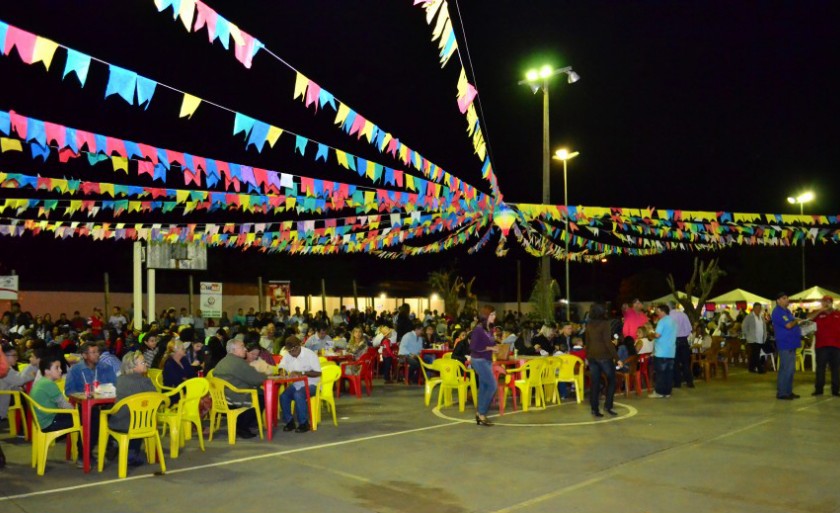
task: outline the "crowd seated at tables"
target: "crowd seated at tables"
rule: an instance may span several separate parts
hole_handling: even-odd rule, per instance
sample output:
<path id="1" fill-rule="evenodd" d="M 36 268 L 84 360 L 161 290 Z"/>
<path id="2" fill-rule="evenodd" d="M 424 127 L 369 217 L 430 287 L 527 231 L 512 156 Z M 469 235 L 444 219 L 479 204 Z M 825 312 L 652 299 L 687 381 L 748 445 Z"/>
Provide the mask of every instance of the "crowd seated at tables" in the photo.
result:
<path id="1" fill-rule="evenodd" d="M 79 314 L 35 315 L 22 311 L 17 301 L 0 318 L 0 339 L 4 339 L 3 353 L 17 365 L 19 359 L 30 364 L 0 380 L 0 389 L 19 389 L 46 377 L 56 377 L 55 364 L 66 378 L 64 394 L 84 392 L 86 383 L 116 383 L 125 370 L 122 359 L 128 354 L 141 355 L 145 368 L 163 370 L 163 385 L 174 388 L 187 379 L 215 370 L 215 376 L 226 380 L 237 387 L 258 388 L 267 377 L 278 372 L 278 355 L 289 354 L 285 348 L 290 337 L 299 338 L 308 359 L 309 353 L 327 355 L 346 353 L 355 361 L 371 350 L 376 356 L 377 372 L 387 385 L 395 381 L 399 362 L 406 364 L 409 381 L 418 380 L 420 351 L 433 348 L 452 351 L 452 358 L 466 364 L 469 360 L 469 335 L 475 323 L 475 312 L 468 312 L 456 318 L 431 310 L 415 313 L 405 304 L 395 312 L 341 308 L 331 312 L 272 311 L 262 312 L 240 309 L 230 318 L 226 311 L 220 319 L 204 319 L 198 310 L 192 315 L 185 309 L 167 308 L 141 330 L 132 329 L 130 321 L 134 314 L 115 306 L 106 321 L 103 311 L 95 307 L 88 318 Z M 587 319 L 562 324 L 537 322 L 510 311 L 500 315 L 492 334 L 497 343 L 509 346 L 512 357 L 572 354 L 587 360 L 583 340 Z M 655 346 L 649 334 L 654 332 L 652 310 L 635 301 L 614 312 L 608 322 L 622 360 L 631 356 L 650 354 Z M 714 336 L 742 339 L 741 328 L 746 312 L 722 312 L 695 323 L 690 340 L 696 352 L 710 348 Z M 254 437 L 254 417 L 242 414 L 236 432 L 242 437 Z M 0 396 L 0 421 L 6 417 L 7 396 Z M 359 365 L 348 365 L 346 374 L 359 373 Z M 41 362 L 51 362 L 46 375 Z M 229 401 L 245 400 L 240 397 L 229 397 Z"/>

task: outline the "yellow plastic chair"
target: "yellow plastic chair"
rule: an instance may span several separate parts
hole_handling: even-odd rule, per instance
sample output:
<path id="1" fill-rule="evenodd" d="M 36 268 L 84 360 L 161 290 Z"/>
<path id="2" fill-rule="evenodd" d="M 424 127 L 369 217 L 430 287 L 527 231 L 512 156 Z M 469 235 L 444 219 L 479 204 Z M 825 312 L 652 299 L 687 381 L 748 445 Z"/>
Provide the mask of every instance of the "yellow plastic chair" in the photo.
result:
<path id="1" fill-rule="evenodd" d="M 111 409 L 100 411 L 100 417 L 98 467 L 98 471 L 102 472 L 104 468 L 105 454 L 105 449 L 109 436 L 114 437 L 119 445 L 118 468 L 118 478 L 125 478 L 127 474 L 129 440 L 140 439 L 144 440 L 147 459 L 151 464 L 156 454 L 162 473 L 166 473 L 166 469 L 161 441 L 157 429 L 157 411 L 166 398 L 163 394 L 156 392 L 145 392 L 132 395 L 119 401 Z M 108 418 L 123 408 L 128 408 L 130 415 L 128 432 L 115 431 L 108 426 Z"/>
<path id="2" fill-rule="evenodd" d="M 513 383 L 520 393 L 523 410 L 528 412 L 532 398 L 534 399 L 535 407 L 545 407 L 545 395 L 542 380 L 542 376 L 545 363 L 545 359 L 539 358 L 527 362 L 521 367 L 507 370 L 506 384 L 509 384 L 513 378 L 515 373 L 522 373 L 523 378 L 514 380 Z M 506 401 L 507 386 L 502 388 L 502 402 Z"/>
<path id="3" fill-rule="evenodd" d="M 186 381 L 165 395 L 169 398 L 178 395 L 180 400 L 174 406 L 159 411 L 157 415 L 158 421 L 161 425 L 161 435 L 164 435 L 168 427 L 170 434 L 170 458 L 177 458 L 179 454 L 179 449 L 185 446 L 185 440 L 191 437 L 191 426 L 195 426 L 201 451 L 205 451 L 200 412 L 200 401 L 209 392 L 209 382 L 204 378 L 193 378 Z"/>
<path id="4" fill-rule="evenodd" d="M 162 387 L 163 387 L 162 370 L 160 369 L 147 369 L 147 375 L 154 385 L 158 392 L 163 392 Z"/>
<path id="5" fill-rule="evenodd" d="M 63 409 L 47 408 L 39 404 L 26 393 L 21 392 L 21 396 L 25 399 L 30 408 L 33 420 L 32 429 L 32 449 L 31 464 L 34 469 L 37 465 L 37 475 L 44 476 L 48 450 L 56 439 L 64 435 L 72 438 L 69 442 L 72 447 L 71 459 L 76 459 L 76 438 L 82 435 L 82 429 L 78 411 L 74 409 Z M 70 414 L 73 419 L 73 426 L 62 430 L 43 432 L 35 410 L 43 413 L 62 414 Z"/>
<path id="6" fill-rule="evenodd" d="M 312 405 L 312 410 L 313 428 L 321 421 L 321 408 L 324 403 L 329 406 L 331 412 L 334 425 L 337 426 L 337 418 L 334 391 L 335 384 L 339 379 L 341 375 L 341 368 L 337 365 L 327 365 L 322 368 L 321 380 L 317 387 L 315 399 Z"/>
<path id="7" fill-rule="evenodd" d="M 222 415 L 226 417 L 227 421 L 228 440 L 230 445 L 234 445 L 236 441 L 236 423 L 238 416 L 251 408 L 255 409 L 260 439 L 264 438 L 263 430 L 262 415 L 258 400 L 257 390 L 251 389 L 238 389 L 225 380 L 218 378 L 208 378 L 209 387 L 213 403 L 210 412 L 210 430 L 208 440 L 212 441 L 214 432 L 220 428 Z M 251 406 L 234 407 L 229 406 L 225 394 L 226 389 L 232 392 L 251 395 Z"/>
<path id="8" fill-rule="evenodd" d="M 26 439 L 29 439 L 29 434 L 28 423 L 24 412 L 23 403 L 21 396 L 21 391 L 17 390 L 0 390 L 0 395 L 6 395 L 10 396 L 8 411 L 7 416 L 9 422 L 10 434 L 13 438 L 18 436 L 18 422 L 22 425 L 23 432 Z"/>
<path id="9" fill-rule="evenodd" d="M 212 378 L 214 374 L 214 369 L 212 369 L 206 373 L 206 378 Z"/>
<path id="10" fill-rule="evenodd" d="M 451 359 L 452 357 L 452 352 L 447 352 L 442 355 L 442 359 Z"/>
<path id="11" fill-rule="evenodd" d="M 544 389 L 544 394 L 546 401 L 553 404 L 557 404 L 559 401 L 558 382 L 558 376 L 563 362 L 557 357 L 551 356 L 543 359 L 545 363 L 541 379 Z"/>
<path id="12" fill-rule="evenodd" d="M 444 361 L 441 359 L 436 359 L 430 364 L 428 364 L 418 357 L 425 384 L 424 397 L 425 406 L 429 406 L 430 404 L 433 391 L 436 386 L 441 384 L 441 378 L 438 376 L 434 377 L 430 377 L 427 370 L 437 372 L 439 371 L 440 362 Z"/>
<path id="13" fill-rule="evenodd" d="M 576 399 L 577 403 L 582 403 L 584 395 L 584 374 L 585 366 L 582 359 L 573 355 L 561 355 L 554 358 L 560 359 L 561 363 L 557 379 L 557 383 L 573 383 L 575 386 Z"/>
<path id="14" fill-rule="evenodd" d="M 459 361 L 450 359 L 446 360 L 441 359 L 441 363 L 437 365 L 440 373 L 440 386 L 438 400 L 438 407 L 449 406 L 452 404 L 452 392 L 457 391 L 458 395 L 460 412 L 464 412 L 467 395 L 467 392 L 470 387 L 470 382 L 467 376 L 466 368 Z M 476 402 L 475 395 L 472 402 Z"/>

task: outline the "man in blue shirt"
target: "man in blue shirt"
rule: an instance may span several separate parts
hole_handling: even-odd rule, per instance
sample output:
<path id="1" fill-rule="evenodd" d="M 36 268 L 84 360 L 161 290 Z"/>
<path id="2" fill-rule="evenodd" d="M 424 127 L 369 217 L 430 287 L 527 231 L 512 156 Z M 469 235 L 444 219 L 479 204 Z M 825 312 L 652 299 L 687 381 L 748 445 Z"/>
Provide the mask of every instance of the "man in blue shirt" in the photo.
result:
<path id="1" fill-rule="evenodd" d="M 408 382 L 417 384 L 419 375 L 419 355 L 422 349 L 422 342 L 421 335 L 423 328 L 422 324 L 418 321 L 414 321 L 412 330 L 404 334 L 400 342 L 398 355 L 400 362 L 408 364 Z"/>
<path id="2" fill-rule="evenodd" d="M 788 308 L 789 300 L 788 295 L 782 292 L 776 295 L 776 305 L 771 315 L 775 336 L 776 344 L 779 355 L 779 366 L 777 378 L 777 399 L 784 400 L 798 399 L 800 396 L 794 393 L 792 388 L 795 369 L 796 350 L 801 346 L 801 329 L 799 325 L 801 319 L 796 318 Z"/>
<path id="3" fill-rule="evenodd" d="M 652 398 L 670 397 L 673 386 L 674 359 L 676 350 L 677 326 L 673 318 L 669 317 L 670 308 L 664 304 L 659 304 L 655 312 L 658 319 L 656 327 L 654 351 L 655 385 L 655 391 L 648 396 Z"/>
<path id="4" fill-rule="evenodd" d="M 65 384 L 65 395 L 76 393 L 84 393 L 86 383 L 90 385 L 90 392 L 94 393 L 94 382 L 101 384 L 108 383 L 115 385 L 118 378 L 112 367 L 100 361 L 100 349 L 96 342 L 87 341 L 82 344 L 81 349 L 82 360 L 70 368 L 67 374 Z M 100 407 L 93 406 L 90 424 L 92 433 L 89 450 L 93 456 L 93 449 L 98 440 Z M 113 459 L 114 451 L 109 447 L 108 459 Z M 83 459 L 81 452 L 77 464 L 81 463 Z"/>

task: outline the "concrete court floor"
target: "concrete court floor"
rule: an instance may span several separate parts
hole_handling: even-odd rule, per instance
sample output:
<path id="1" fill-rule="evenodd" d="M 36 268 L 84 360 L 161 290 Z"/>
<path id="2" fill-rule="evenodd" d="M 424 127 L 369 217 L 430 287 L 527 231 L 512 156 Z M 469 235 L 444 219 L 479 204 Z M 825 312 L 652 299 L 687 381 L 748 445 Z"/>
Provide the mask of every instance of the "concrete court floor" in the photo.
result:
<path id="1" fill-rule="evenodd" d="M 438 414 L 422 405 L 422 388 L 376 385 L 372 397 L 338 399 L 339 427 L 323 422 L 317 432 L 305 434 L 275 432 L 274 442 L 246 440 L 229 447 L 224 436 L 211 442 L 202 454 L 193 439 L 177 461 L 167 458 L 168 474 L 155 476 L 156 465 L 130 469 L 128 479 L 118 480 L 114 464 L 87 476 L 63 459 L 63 447 L 53 447 L 44 478 L 29 467 L 29 446 L 21 442 L 3 443 L 8 462 L 0 474 L 0 513 L 24 512 L 150 512 L 189 511 L 237 513 L 274 510 L 286 512 L 381 512 L 385 513 L 540 512 L 840 512 L 837 429 L 840 418 L 840 397 L 810 397 L 814 373 L 796 373 L 796 391 L 804 397 L 795 401 L 775 400 L 773 373 L 760 376 L 735 367 L 727 381 L 697 382 L 697 388 L 676 390 L 672 399 L 618 398 L 619 419 L 599 422 L 590 416 L 588 404 L 567 403 L 540 411 L 510 414 L 495 419 L 501 424 L 491 428 L 475 426 L 470 403 L 463 414 L 451 406 Z"/>

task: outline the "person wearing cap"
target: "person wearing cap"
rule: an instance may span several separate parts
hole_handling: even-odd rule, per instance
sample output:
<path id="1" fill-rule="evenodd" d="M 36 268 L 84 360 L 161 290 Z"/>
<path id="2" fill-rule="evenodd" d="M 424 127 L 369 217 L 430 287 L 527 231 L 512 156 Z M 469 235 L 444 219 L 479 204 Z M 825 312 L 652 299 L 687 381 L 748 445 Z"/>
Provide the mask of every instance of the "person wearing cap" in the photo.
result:
<path id="1" fill-rule="evenodd" d="M 306 376 L 308 380 L 310 397 L 315 397 L 317 385 L 320 381 L 321 369 L 319 358 L 315 352 L 302 346 L 300 339 L 293 335 L 285 340 L 285 354 L 279 365 L 281 373 L 293 376 Z M 309 417 L 309 407 L 306 400 L 305 382 L 301 381 L 296 381 L 286 388 L 280 397 L 282 413 L 282 420 L 284 424 L 284 431 L 293 431 L 303 433 L 310 430 Z M 298 421 L 296 427 L 292 412 L 292 402 L 295 402 L 295 415 Z"/>
<path id="2" fill-rule="evenodd" d="M 826 367 L 830 368 L 832 396 L 840 396 L 840 312 L 833 307 L 833 297 L 825 295 L 821 300 L 821 308 L 810 314 L 808 318 L 816 323 L 817 329 L 815 335 L 815 354 L 816 358 L 815 375 L 815 389 L 812 395 L 819 396 L 823 394 Z"/>
<path id="3" fill-rule="evenodd" d="M 760 354 L 762 348 L 767 341 L 769 329 L 763 315 L 763 308 L 761 303 L 755 303 L 751 313 L 745 317 L 742 323 L 742 332 L 749 350 L 748 361 L 748 368 L 749 372 L 764 374 L 767 371 L 761 361 Z"/>
<path id="4" fill-rule="evenodd" d="M 776 344 L 779 355 L 779 367 L 777 377 L 777 399 L 784 400 L 790 400 L 800 398 L 797 394 L 793 393 L 793 382 L 795 370 L 795 354 L 801 343 L 801 329 L 799 325 L 801 321 L 788 309 L 789 299 L 786 293 L 781 292 L 776 295 L 776 304 L 771 316 L 776 340 Z"/>

